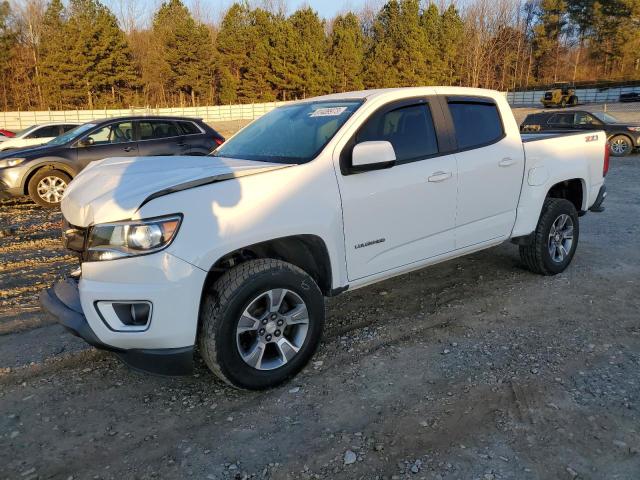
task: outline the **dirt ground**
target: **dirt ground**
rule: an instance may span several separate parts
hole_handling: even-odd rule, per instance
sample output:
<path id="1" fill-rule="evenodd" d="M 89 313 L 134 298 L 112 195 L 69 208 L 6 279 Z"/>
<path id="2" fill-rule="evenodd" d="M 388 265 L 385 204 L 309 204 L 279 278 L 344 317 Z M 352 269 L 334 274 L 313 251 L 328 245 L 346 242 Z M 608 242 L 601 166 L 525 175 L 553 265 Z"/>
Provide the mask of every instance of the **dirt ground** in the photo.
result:
<path id="1" fill-rule="evenodd" d="M 508 244 L 327 300 L 327 330 L 319 351 L 304 372 L 284 387 L 261 393 L 238 392 L 219 383 L 199 362 L 195 374 L 185 378 L 155 377 L 132 372 L 107 353 L 91 349 L 38 310 L 37 292 L 71 269 L 76 261 L 59 246 L 60 213 L 41 210 L 24 200 L 0 204 L 0 479 L 308 479 L 594 479 L 639 479 L 640 466 L 640 156 L 612 160 L 606 212 L 581 218 L 580 244 L 574 262 L 564 274 L 544 278 L 523 270 L 515 246 Z"/>

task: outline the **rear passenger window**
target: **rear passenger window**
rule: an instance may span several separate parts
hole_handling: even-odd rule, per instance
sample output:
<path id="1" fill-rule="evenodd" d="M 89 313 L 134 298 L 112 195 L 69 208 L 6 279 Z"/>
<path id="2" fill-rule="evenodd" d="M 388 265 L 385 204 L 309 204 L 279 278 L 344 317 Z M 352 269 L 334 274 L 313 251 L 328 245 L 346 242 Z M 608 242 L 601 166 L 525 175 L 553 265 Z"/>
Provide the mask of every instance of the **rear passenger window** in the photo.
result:
<path id="1" fill-rule="evenodd" d="M 178 122 L 179 127 L 183 134 L 188 135 L 194 134 L 198 134 L 202 133 L 198 127 L 192 122 Z"/>
<path id="2" fill-rule="evenodd" d="M 176 126 L 173 122 L 163 121 L 156 121 L 152 120 L 150 121 L 142 121 L 139 123 L 140 129 L 140 140 L 160 139 L 164 138 L 175 137 L 180 135 Z"/>
<path id="3" fill-rule="evenodd" d="M 481 146 L 493 143 L 502 138 L 504 133 L 500 116 L 496 104 L 487 103 L 449 100 L 448 104 L 453 120 L 458 147 L 460 149 L 467 149 Z"/>
<path id="4" fill-rule="evenodd" d="M 368 141 L 388 141 L 393 145 L 396 155 L 396 160 L 400 162 L 420 159 L 438 153 L 438 147 L 435 129 L 431 113 L 427 105 L 414 105 L 396 109 L 373 117 L 361 128 L 356 137 L 356 144 Z"/>

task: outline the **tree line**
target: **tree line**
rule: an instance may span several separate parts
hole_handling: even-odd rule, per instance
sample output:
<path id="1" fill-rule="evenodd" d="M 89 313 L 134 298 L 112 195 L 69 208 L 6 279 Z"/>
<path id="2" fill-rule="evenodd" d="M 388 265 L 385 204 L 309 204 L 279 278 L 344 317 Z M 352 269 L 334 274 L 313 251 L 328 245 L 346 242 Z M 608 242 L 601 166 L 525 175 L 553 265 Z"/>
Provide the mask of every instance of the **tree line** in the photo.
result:
<path id="1" fill-rule="evenodd" d="M 415 0 L 388 0 L 380 9 L 366 8 L 324 20 L 309 6 L 287 14 L 282 2 L 264 1 L 259 4 L 244 1 L 232 4 L 217 23 L 207 21 L 190 11 L 181 0 L 167 0 L 162 3 L 147 26 L 139 26 L 132 14 L 117 16 L 100 0 L 23 0 L 11 2 L 0 0 L 0 100 L 5 110 L 104 108 L 128 106 L 188 106 L 258 102 L 304 98 L 330 92 L 386 87 L 444 84 L 511 90 L 562 81 L 640 79 L 640 0 L 471 0 L 464 8 Z"/>

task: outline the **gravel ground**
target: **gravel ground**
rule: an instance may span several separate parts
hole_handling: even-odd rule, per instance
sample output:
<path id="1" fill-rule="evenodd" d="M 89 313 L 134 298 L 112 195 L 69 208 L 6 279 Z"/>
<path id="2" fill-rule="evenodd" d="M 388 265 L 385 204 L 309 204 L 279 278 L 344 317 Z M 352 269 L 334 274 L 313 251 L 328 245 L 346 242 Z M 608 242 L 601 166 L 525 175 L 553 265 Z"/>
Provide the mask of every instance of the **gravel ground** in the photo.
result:
<path id="1" fill-rule="evenodd" d="M 69 270 L 76 261 L 59 247 L 59 213 L 40 210 L 25 200 L 0 204 L 0 479 L 236 479 L 255 478 L 288 479 L 326 478 L 335 479 L 638 479 L 640 475 L 640 214 L 640 156 L 612 160 L 606 213 L 582 217 L 580 245 L 571 268 L 556 277 L 539 277 L 522 269 L 515 246 L 508 244 L 329 299 L 326 335 L 317 355 L 301 375 L 283 387 L 260 393 L 237 392 L 219 383 L 199 362 L 195 374 L 185 378 L 155 377 L 132 372 L 107 353 L 96 351 L 63 330 L 37 309 L 37 292 Z"/>

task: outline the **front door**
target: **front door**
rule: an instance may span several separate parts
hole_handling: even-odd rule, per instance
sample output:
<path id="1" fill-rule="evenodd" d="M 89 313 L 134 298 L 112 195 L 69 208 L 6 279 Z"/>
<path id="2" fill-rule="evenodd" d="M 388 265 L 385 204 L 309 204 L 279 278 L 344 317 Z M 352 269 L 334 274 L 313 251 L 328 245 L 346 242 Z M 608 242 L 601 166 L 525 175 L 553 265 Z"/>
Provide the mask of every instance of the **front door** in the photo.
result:
<path id="1" fill-rule="evenodd" d="M 122 122 L 115 122 L 105 126 L 99 127 L 86 135 L 77 143 L 78 161 L 81 168 L 86 167 L 90 162 L 112 157 L 129 157 L 139 155 L 138 146 L 133 135 L 133 121 L 124 121 Z"/>
<path id="2" fill-rule="evenodd" d="M 455 155 L 440 153 L 433 112 L 440 106 L 423 99 L 389 106 L 373 114 L 360 129 L 347 149 L 358 143 L 368 141 L 388 141 L 393 145 L 397 160 L 394 167 L 338 176 L 342 200 L 348 276 L 351 281 L 418 262 L 453 250 L 457 185 L 457 171 Z"/>

